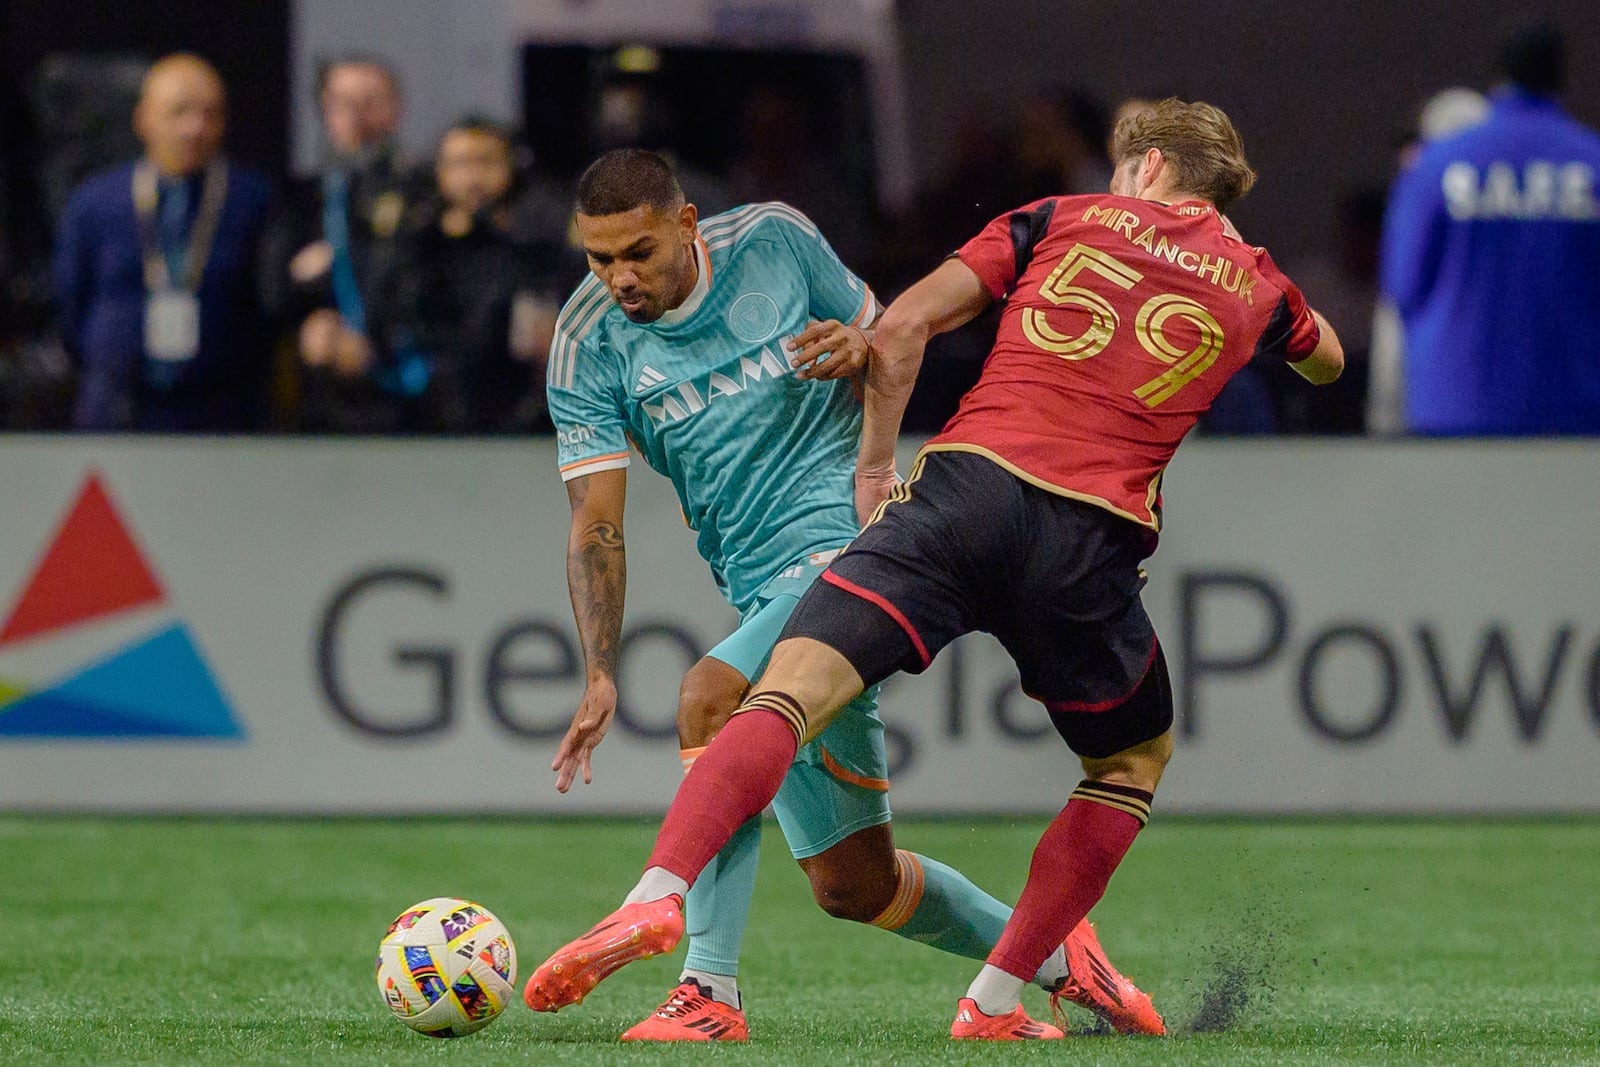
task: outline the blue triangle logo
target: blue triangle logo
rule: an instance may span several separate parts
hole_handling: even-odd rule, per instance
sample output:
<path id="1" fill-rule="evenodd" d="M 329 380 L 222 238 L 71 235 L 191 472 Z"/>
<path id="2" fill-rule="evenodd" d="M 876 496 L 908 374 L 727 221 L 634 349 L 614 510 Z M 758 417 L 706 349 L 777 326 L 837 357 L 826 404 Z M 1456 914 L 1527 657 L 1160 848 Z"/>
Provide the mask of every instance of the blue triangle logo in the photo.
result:
<path id="1" fill-rule="evenodd" d="M 180 622 L 44 690 L 30 694 L 0 709 L 0 737 L 101 738 L 148 738 L 169 737 L 243 739 L 243 733 L 187 628 Z"/>

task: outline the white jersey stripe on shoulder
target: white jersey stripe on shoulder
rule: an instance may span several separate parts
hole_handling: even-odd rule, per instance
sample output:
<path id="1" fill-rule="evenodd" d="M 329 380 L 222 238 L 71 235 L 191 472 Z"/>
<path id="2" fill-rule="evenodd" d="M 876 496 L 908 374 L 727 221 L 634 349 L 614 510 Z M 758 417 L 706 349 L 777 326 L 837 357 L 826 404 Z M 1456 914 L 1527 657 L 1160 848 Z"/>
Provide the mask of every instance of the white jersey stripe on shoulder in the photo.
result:
<path id="1" fill-rule="evenodd" d="M 566 302 L 558 316 L 557 328 L 570 324 L 583 316 L 593 305 L 595 301 L 602 293 L 604 286 L 598 277 L 591 274 L 586 280 L 579 284 L 572 295 Z"/>
<path id="2" fill-rule="evenodd" d="M 555 337 L 549 374 L 549 380 L 564 385 L 568 384 L 564 376 L 568 365 L 575 351 L 577 339 L 582 337 L 582 320 L 592 312 L 598 298 L 605 295 L 603 286 L 596 277 L 592 277 L 581 284 L 559 314 L 555 329 Z"/>
<path id="3" fill-rule="evenodd" d="M 574 376 L 576 360 L 581 342 L 612 305 L 609 290 L 595 277 L 593 291 L 569 302 L 568 311 L 564 310 L 556 328 L 557 343 L 551 370 L 550 378 L 564 388 L 571 388 Z"/>
<path id="4" fill-rule="evenodd" d="M 566 386 L 570 385 L 570 367 L 576 353 L 578 343 L 593 324 L 595 310 L 609 301 L 609 293 L 599 279 L 591 276 L 590 280 L 585 282 L 563 310 L 556 325 L 556 341 L 551 370 L 551 380 Z"/>
<path id="5" fill-rule="evenodd" d="M 573 344 L 580 343 L 595 325 L 614 305 L 609 291 L 603 285 L 567 327 L 566 334 Z"/>
<path id="6" fill-rule="evenodd" d="M 747 223 L 732 229 L 720 231 L 711 235 L 707 240 L 709 248 L 723 248 L 738 241 L 751 232 L 760 223 L 768 219 L 779 218 L 794 224 L 794 219 L 785 213 L 773 211 L 752 217 Z M 814 238 L 821 240 L 820 232 L 813 227 L 807 227 L 803 230 Z"/>
<path id="7" fill-rule="evenodd" d="M 736 236 L 747 231 L 760 221 L 769 218 L 782 218 L 814 236 L 820 236 L 820 232 L 813 222 L 798 210 L 786 204 L 775 201 L 750 205 L 722 216 L 701 229 L 701 236 L 710 244 L 730 236 Z"/>
<path id="8" fill-rule="evenodd" d="M 732 232 L 743 232 L 765 218 L 782 217 L 812 235 L 820 234 L 815 224 L 800 211 L 782 202 L 773 201 L 751 205 L 734 211 L 713 221 L 700 231 L 709 242 L 712 238 L 722 237 Z"/>
<path id="9" fill-rule="evenodd" d="M 701 228 L 702 236 L 708 231 L 716 231 L 737 225 L 754 213 L 766 207 L 769 202 L 753 202 L 730 210 L 703 222 Z"/>

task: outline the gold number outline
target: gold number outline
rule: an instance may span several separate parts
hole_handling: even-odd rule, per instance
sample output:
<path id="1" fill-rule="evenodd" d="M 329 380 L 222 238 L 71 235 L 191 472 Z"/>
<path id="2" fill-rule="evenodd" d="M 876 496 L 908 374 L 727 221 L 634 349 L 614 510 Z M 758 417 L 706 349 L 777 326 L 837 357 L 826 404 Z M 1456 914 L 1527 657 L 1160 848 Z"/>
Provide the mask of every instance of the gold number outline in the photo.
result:
<path id="1" fill-rule="evenodd" d="M 1086 269 L 1125 290 L 1130 289 L 1143 278 L 1143 274 L 1109 254 L 1078 242 L 1069 250 L 1040 287 L 1040 294 L 1054 305 L 1078 307 L 1086 310 L 1091 318 L 1090 325 L 1081 334 L 1074 336 L 1061 333 L 1049 325 L 1043 309 L 1027 308 L 1022 313 L 1022 329 L 1025 336 L 1037 347 L 1071 361 L 1085 360 L 1099 354 L 1110 341 L 1119 321 L 1116 311 L 1105 297 L 1089 289 L 1072 284 L 1080 272 Z"/>
<path id="2" fill-rule="evenodd" d="M 1143 280 L 1144 274 L 1111 254 L 1076 242 L 1047 277 L 1038 292 L 1054 305 L 1084 308 L 1092 318 L 1088 327 L 1076 336 L 1064 334 L 1048 324 L 1044 309 L 1024 308 L 1020 325 L 1026 338 L 1037 347 L 1069 361 L 1087 360 L 1101 353 L 1110 342 L 1121 321 L 1115 309 L 1103 295 L 1073 283 L 1084 269 L 1127 291 Z M 1159 406 L 1212 366 L 1223 348 L 1225 334 L 1219 322 L 1202 304 L 1180 294 L 1164 293 L 1150 297 L 1139 309 L 1134 322 L 1135 337 L 1147 353 L 1170 366 L 1166 371 L 1135 389 L 1133 394 L 1150 408 Z M 1187 319 L 1199 329 L 1200 339 L 1193 349 L 1183 350 L 1170 343 L 1164 332 L 1165 321 L 1176 315 Z"/>

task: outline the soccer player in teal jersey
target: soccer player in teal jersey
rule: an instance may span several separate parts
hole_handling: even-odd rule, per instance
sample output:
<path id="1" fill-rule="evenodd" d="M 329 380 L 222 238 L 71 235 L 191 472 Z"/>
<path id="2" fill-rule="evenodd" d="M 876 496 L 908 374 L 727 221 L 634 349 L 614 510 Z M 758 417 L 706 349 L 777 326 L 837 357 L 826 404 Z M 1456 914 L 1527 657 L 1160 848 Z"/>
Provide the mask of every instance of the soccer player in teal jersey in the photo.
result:
<path id="1" fill-rule="evenodd" d="M 690 670 L 680 689 L 678 724 L 686 769 L 743 698 L 805 587 L 858 531 L 855 489 L 876 500 L 893 470 L 856 472 L 861 410 L 848 377 L 865 366 L 879 304 L 804 215 L 782 203 L 753 204 L 699 222 L 664 160 L 650 152 L 625 148 L 600 157 L 580 180 L 576 221 L 592 271 L 561 312 L 548 373 L 548 394 L 573 515 L 566 566 L 586 668 L 586 691 L 552 765 L 563 793 L 578 774 L 591 781 L 591 755 L 610 725 L 616 706 L 615 672 L 624 600 L 623 500 L 631 446 L 671 481 L 719 589 L 740 614 L 740 627 Z M 798 755 L 772 808 L 823 909 L 971 958 L 984 958 L 998 938 L 1011 911 L 946 865 L 893 847 L 883 738 L 873 689 L 860 697 Z M 656 1012 L 623 1035 L 625 1040 L 744 1040 L 748 1034 L 737 985 L 737 961 L 754 885 L 759 818 L 740 829 L 696 882 L 683 907 L 691 943 L 679 985 Z M 1150 1030 L 1149 999 L 1111 967 L 1085 921 L 1041 968 L 1036 979 L 1045 989 L 1061 989 L 1123 1030 Z M 561 976 L 536 971 L 524 994 L 530 1008 L 551 1011 L 580 997 L 607 972 L 568 968 Z"/>

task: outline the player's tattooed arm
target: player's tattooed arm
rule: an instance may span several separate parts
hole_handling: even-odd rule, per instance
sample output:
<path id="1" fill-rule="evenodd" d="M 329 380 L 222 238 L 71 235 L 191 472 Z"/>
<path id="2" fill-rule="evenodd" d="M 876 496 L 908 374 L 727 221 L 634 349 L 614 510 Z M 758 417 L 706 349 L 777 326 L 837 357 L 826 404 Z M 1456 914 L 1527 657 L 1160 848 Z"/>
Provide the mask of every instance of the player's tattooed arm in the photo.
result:
<path id="1" fill-rule="evenodd" d="M 620 509 L 608 507 L 606 487 L 589 484 L 610 475 L 623 475 L 620 471 L 587 476 L 568 482 L 569 496 L 573 509 L 567 563 L 569 590 L 584 652 L 588 675 L 614 676 L 620 636 L 626 581 L 626 560 Z"/>
<path id="2" fill-rule="evenodd" d="M 572 512 L 567 559 L 569 591 L 585 659 L 586 679 L 584 695 L 551 767 L 558 774 L 557 789 L 565 793 L 580 770 L 586 784 L 592 781 L 591 754 L 608 730 L 616 709 L 615 678 L 626 590 L 626 562 L 622 520 L 624 507 L 626 472 L 620 469 L 575 478 L 567 483 Z"/>

